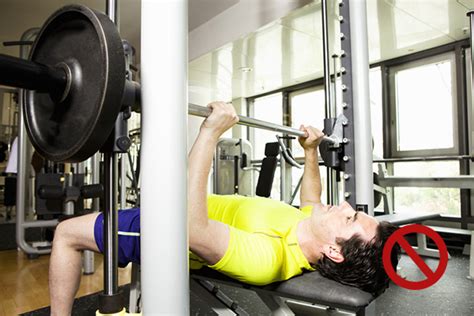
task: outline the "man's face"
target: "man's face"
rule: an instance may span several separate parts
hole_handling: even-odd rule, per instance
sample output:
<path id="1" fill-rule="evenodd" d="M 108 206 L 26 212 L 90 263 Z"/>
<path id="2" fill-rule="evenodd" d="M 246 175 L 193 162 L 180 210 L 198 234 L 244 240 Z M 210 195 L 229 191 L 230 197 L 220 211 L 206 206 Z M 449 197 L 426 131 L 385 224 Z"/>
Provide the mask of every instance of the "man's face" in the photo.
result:
<path id="1" fill-rule="evenodd" d="M 346 202 L 344 202 L 337 206 L 324 206 L 314 211 L 312 216 L 316 235 L 323 241 L 330 244 L 337 244 L 336 239 L 341 238 L 347 240 L 357 233 L 363 240 L 370 241 L 375 237 L 378 224 L 376 219 L 362 212 L 357 212 Z"/>

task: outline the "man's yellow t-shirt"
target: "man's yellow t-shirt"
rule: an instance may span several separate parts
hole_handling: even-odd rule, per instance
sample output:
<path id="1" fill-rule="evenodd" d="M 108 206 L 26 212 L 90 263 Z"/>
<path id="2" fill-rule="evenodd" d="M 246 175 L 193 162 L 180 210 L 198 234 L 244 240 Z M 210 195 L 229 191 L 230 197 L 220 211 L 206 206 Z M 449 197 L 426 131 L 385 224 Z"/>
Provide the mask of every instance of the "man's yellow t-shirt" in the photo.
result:
<path id="1" fill-rule="evenodd" d="M 210 195 L 208 199 L 208 214 L 209 218 L 228 224 L 230 228 L 230 237 L 228 249 L 220 261 L 209 267 L 238 280 L 249 284 L 262 285 L 284 280 L 300 274 L 305 270 L 313 271 L 314 269 L 306 259 L 297 241 L 296 230 L 298 222 L 310 216 L 312 207 L 306 207 L 300 210 L 284 203 L 266 198 L 237 196 L 239 195 Z M 190 261 L 191 269 L 200 268 L 205 263 L 196 256 L 190 252 Z"/>

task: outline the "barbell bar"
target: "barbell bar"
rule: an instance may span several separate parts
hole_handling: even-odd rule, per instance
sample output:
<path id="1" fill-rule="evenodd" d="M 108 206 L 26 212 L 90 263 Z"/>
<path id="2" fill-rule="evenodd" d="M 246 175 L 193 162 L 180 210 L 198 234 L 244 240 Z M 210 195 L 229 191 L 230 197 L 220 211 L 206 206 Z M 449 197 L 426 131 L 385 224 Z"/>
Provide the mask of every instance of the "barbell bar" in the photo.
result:
<path id="1" fill-rule="evenodd" d="M 238 115 L 239 121 L 237 124 L 254 128 L 264 129 L 267 130 L 286 134 L 294 136 L 303 137 L 307 137 L 306 132 L 293 128 L 253 118 L 247 117 L 242 115 Z M 188 106 L 188 112 L 190 115 L 202 117 L 208 117 L 211 113 L 211 109 L 201 106 L 195 104 L 189 103 Z M 337 140 L 327 136 L 324 136 L 323 139 L 333 144 L 337 143 Z"/>
<path id="2" fill-rule="evenodd" d="M 2 54 L 0 54 L 0 64 L 1 84 L 3 85 L 26 89 L 35 90 L 41 92 L 54 92 L 59 91 L 63 92 L 67 85 L 67 75 L 65 69 L 56 67 L 53 67 L 22 59 Z"/>

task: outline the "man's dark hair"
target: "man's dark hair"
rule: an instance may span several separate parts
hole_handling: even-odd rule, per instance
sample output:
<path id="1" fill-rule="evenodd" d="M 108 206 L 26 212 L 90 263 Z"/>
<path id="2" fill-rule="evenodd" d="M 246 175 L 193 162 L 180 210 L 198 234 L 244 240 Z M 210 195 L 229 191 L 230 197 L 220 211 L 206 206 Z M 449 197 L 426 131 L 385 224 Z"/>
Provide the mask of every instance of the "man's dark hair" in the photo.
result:
<path id="1" fill-rule="evenodd" d="M 346 240 L 337 240 L 338 245 L 341 247 L 341 253 L 345 260 L 339 264 L 324 255 L 317 263 L 316 267 L 320 274 L 343 284 L 357 287 L 376 296 L 384 292 L 389 283 L 389 279 L 385 271 L 382 260 L 383 247 L 390 236 L 398 227 L 388 222 L 384 221 L 378 224 L 376 235 L 372 241 L 365 241 L 357 234 Z M 396 243 L 391 252 L 391 263 L 395 270 L 398 263 L 400 254 L 400 246 Z"/>

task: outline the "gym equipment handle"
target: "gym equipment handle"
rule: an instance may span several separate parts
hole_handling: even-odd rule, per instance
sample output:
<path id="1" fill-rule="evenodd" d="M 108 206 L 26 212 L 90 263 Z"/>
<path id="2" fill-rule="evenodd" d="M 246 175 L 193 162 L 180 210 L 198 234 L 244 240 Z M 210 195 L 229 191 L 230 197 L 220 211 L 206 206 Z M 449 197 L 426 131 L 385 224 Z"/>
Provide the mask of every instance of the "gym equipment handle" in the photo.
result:
<path id="1" fill-rule="evenodd" d="M 300 130 L 289 127 L 276 124 L 269 122 L 248 117 L 240 115 L 238 115 L 239 121 L 237 124 L 255 128 L 258 128 L 272 131 L 279 132 L 290 135 L 301 137 L 306 137 L 306 133 Z M 210 109 L 205 107 L 190 103 L 189 102 L 188 109 L 188 114 L 201 117 L 208 117 L 212 111 Z M 335 140 L 329 137 L 325 136 L 324 137 L 325 140 L 332 143 L 335 143 Z"/>
<path id="2" fill-rule="evenodd" d="M 93 184 L 91 185 L 85 185 L 81 187 L 81 196 L 84 198 L 102 198 L 104 193 L 104 188 L 102 184 Z"/>
<path id="3" fill-rule="evenodd" d="M 51 92 L 60 93 L 64 91 L 67 83 L 67 75 L 64 69 L 57 67 L 53 67 L 27 60 L 11 56 L 0 54 L 0 84 L 13 87 L 39 91 L 40 92 Z"/>

